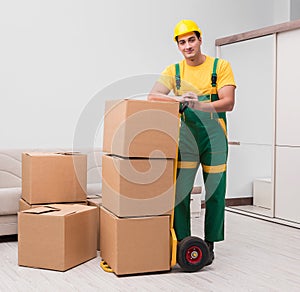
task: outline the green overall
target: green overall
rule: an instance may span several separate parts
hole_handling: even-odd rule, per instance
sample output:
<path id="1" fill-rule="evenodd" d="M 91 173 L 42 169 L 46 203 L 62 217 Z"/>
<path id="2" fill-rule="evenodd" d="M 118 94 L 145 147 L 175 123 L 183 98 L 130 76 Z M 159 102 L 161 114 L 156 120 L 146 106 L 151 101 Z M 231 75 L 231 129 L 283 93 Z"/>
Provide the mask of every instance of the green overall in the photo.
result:
<path id="1" fill-rule="evenodd" d="M 190 198 L 195 178 L 200 164 L 201 164 L 205 188 L 205 200 L 206 204 L 205 221 L 205 240 L 212 242 L 224 240 L 224 224 L 225 202 L 226 180 L 226 166 L 228 150 L 228 146 L 226 132 L 226 116 L 225 112 L 219 113 L 213 113 L 203 112 L 187 108 L 181 116 L 181 120 L 179 144 L 176 190 L 176 204 L 174 212 L 174 226 L 177 237 L 179 241 L 186 237 L 191 235 L 190 218 Z M 198 100 L 204 102 L 209 102 L 218 100 L 216 87 L 217 77 L 216 71 L 218 59 L 216 58 L 214 62 L 210 95 L 199 96 Z M 176 88 L 180 89 L 180 75 L 179 64 L 176 64 Z"/>

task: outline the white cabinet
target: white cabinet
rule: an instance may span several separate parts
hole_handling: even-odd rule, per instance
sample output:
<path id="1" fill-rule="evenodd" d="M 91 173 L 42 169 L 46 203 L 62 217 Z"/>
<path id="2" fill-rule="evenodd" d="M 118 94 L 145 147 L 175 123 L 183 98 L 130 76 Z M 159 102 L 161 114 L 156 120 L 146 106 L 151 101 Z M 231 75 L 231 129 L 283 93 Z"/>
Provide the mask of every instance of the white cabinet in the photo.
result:
<path id="1" fill-rule="evenodd" d="M 236 105 L 234 111 L 228 114 L 228 123 L 229 141 L 239 142 L 240 146 L 231 145 L 229 149 L 228 172 L 228 197 L 248 197 L 254 195 L 251 188 L 255 179 L 268 178 L 268 183 L 271 182 L 271 187 L 268 185 L 265 191 L 270 198 L 270 188 L 271 190 L 271 201 L 263 202 L 264 206 L 271 206 L 271 213 L 273 217 L 293 222 L 300 223 L 300 179 L 299 175 L 300 157 L 300 95 L 298 87 L 300 80 L 299 76 L 300 60 L 299 56 L 300 48 L 300 20 L 289 22 L 216 40 L 217 52 L 218 56 L 229 60 L 232 65 L 237 84 L 236 97 Z"/>
<path id="2" fill-rule="evenodd" d="M 276 169 L 275 192 L 275 217 L 295 222 L 300 223 L 300 180 L 299 176 L 300 156 L 300 147 L 284 147 L 276 146 Z"/>
<path id="3" fill-rule="evenodd" d="M 201 199 L 202 195 L 200 194 L 191 194 L 190 204 L 190 208 L 191 216 L 196 218 L 200 217 L 201 209 Z"/>
<path id="4" fill-rule="evenodd" d="M 276 145 L 281 145 L 300 146 L 300 120 L 299 116 L 300 110 L 300 97 L 299 84 L 300 80 L 299 75 L 300 61 L 299 57 L 300 47 L 300 29 L 284 32 L 278 34 L 277 55 L 278 56 L 277 63 L 277 122 L 276 141 Z"/>
<path id="5" fill-rule="evenodd" d="M 272 209 L 273 201 L 273 194 L 272 181 L 271 179 L 267 177 L 268 178 L 256 178 L 253 183 L 253 205 L 267 209 Z"/>

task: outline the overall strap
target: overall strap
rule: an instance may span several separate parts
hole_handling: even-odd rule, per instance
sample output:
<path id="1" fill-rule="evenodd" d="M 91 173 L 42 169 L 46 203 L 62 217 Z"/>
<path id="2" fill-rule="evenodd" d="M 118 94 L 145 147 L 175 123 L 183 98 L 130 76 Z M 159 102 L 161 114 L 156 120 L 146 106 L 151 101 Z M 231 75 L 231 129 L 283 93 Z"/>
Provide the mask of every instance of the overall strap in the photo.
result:
<path id="1" fill-rule="evenodd" d="M 219 99 L 217 91 L 217 66 L 219 59 L 217 58 L 215 58 L 213 66 L 213 69 L 211 77 L 211 84 L 212 88 L 210 98 L 211 102 L 218 100 L 220 100 Z M 226 128 L 226 113 L 224 112 L 217 112 L 219 113 L 214 113 L 213 116 L 218 119 L 220 124 L 224 131 L 225 135 L 227 135 Z"/>
<path id="2" fill-rule="evenodd" d="M 219 59 L 217 58 L 215 58 L 213 66 L 213 69 L 211 79 L 211 83 L 212 87 L 216 87 L 217 79 L 217 75 L 216 70 L 217 72 L 217 66 Z"/>
<path id="3" fill-rule="evenodd" d="M 176 89 L 179 90 L 181 86 L 180 71 L 180 67 L 178 62 L 176 65 L 175 63 L 175 69 L 176 73 L 175 77 L 176 85 Z"/>

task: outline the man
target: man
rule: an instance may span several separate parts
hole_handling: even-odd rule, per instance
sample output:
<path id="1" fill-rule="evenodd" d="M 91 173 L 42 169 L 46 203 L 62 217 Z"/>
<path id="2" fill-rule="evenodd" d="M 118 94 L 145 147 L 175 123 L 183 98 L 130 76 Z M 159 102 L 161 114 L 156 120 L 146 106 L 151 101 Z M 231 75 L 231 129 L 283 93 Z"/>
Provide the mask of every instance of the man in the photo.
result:
<path id="1" fill-rule="evenodd" d="M 184 102 L 188 104 L 181 117 L 178 163 L 176 187 L 176 204 L 174 214 L 174 226 L 178 241 L 190 235 L 190 197 L 199 165 L 201 164 L 205 187 L 205 197 L 206 205 L 204 234 L 210 253 L 210 257 L 206 265 L 211 264 L 214 259 L 214 242 L 224 240 L 224 225 L 226 178 L 226 167 L 228 148 L 226 128 L 226 112 L 233 110 L 235 99 L 235 81 L 230 65 L 226 60 L 216 59 L 201 53 L 202 33 L 197 24 L 191 20 L 181 20 L 174 28 L 174 39 L 177 43 L 179 51 L 183 54 L 184 58 L 179 64 L 171 65 L 164 70 L 148 96 L 148 100 L 175 100 L 180 102 L 181 110 Z M 168 95 L 172 90 L 175 96 Z"/>

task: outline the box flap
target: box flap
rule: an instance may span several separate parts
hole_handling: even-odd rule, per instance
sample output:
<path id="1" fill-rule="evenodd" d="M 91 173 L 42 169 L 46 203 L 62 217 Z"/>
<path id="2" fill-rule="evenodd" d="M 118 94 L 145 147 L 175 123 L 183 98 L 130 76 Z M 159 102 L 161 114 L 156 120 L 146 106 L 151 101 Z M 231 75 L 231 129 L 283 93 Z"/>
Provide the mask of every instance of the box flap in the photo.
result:
<path id="1" fill-rule="evenodd" d="M 79 204 L 63 204 L 65 205 L 58 204 L 57 204 L 50 205 L 56 208 L 56 207 L 60 209 L 61 210 L 53 215 L 57 216 L 61 216 L 70 215 L 75 213 L 79 213 L 89 211 L 90 209 L 94 209 L 98 208 L 94 206 L 90 206 Z"/>
<path id="2" fill-rule="evenodd" d="M 60 209 L 52 206 L 40 206 L 42 207 L 33 208 L 26 210 L 22 211 L 23 213 L 40 214 L 52 212 L 56 211 L 60 211 Z"/>
<path id="3" fill-rule="evenodd" d="M 27 213 L 39 215 L 40 214 L 46 214 L 52 216 L 57 216 L 62 217 L 68 215 L 69 215 L 80 212 L 86 210 L 86 209 L 80 207 L 88 207 L 86 206 L 73 204 L 75 205 L 68 205 L 54 204 L 52 205 L 47 205 L 35 208 L 30 209 L 23 211 L 23 213 Z"/>

